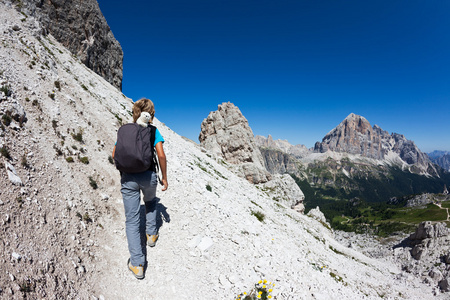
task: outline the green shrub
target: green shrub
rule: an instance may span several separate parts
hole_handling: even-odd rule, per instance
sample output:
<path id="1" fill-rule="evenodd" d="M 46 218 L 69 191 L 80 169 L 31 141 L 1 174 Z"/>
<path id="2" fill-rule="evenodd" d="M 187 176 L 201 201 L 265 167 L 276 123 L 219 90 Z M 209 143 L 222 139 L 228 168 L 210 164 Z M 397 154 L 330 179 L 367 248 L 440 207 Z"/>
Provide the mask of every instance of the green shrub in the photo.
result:
<path id="1" fill-rule="evenodd" d="M 5 145 L 4 147 L 0 148 L 0 154 L 7 159 L 11 159 L 11 157 L 9 151 L 6 147 Z"/>
<path id="2" fill-rule="evenodd" d="M 111 155 L 109 156 L 108 157 L 108 161 L 112 164 L 114 164 L 114 161 Z"/>
<path id="3" fill-rule="evenodd" d="M 86 212 L 83 217 L 83 220 L 87 222 L 87 223 L 91 223 L 92 221 L 92 220 L 87 212 Z"/>
<path id="4" fill-rule="evenodd" d="M 97 189 L 98 187 L 97 182 L 91 177 L 93 176 L 89 176 L 89 182 L 91 186 L 93 189 Z"/>
<path id="5" fill-rule="evenodd" d="M 11 96 L 12 92 L 10 86 L 6 85 L 2 85 L 4 86 L 0 87 L 0 91 L 4 93 L 7 97 Z"/>
<path id="6" fill-rule="evenodd" d="M 2 121 L 5 126 L 9 126 L 12 120 L 11 116 L 7 114 L 3 114 L 2 119 Z"/>
<path id="7" fill-rule="evenodd" d="M 252 209 L 251 214 L 254 216 L 261 222 L 263 222 L 265 218 L 265 214 L 261 212 L 257 211 L 253 211 Z"/>
<path id="8" fill-rule="evenodd" d="M 74 161 L 73 157 L 70 156 L 66 158 L 66 161 L 70 163 L 73 163 Z"/>
<path id="9" fill-rule="evenodd" d="M 79 157 L 79 159 L 82 163 L 86 164 L 89 164 L 89 160 L 88 157 Z"/>
<path id="10" fill-rule="evenodd" d="M 83 130 L 81 129 L 79 129 L 78 133 L 74 134 L 72 134 L 73 139 L 79 142 L 83 142 Z"/>
<path id="11" fill-rule="evenodd" d="M 22 157 L 21 164 L 23 167 L 28 168 L 29 166 L 27 159 L 27 156 L 24 154 Z"/>
<path id="12" fill-rule="evenodd" d="M 206 188 L 210 193 L 212 191 L 212 187 L 208 184 L 207 183 Z"/>

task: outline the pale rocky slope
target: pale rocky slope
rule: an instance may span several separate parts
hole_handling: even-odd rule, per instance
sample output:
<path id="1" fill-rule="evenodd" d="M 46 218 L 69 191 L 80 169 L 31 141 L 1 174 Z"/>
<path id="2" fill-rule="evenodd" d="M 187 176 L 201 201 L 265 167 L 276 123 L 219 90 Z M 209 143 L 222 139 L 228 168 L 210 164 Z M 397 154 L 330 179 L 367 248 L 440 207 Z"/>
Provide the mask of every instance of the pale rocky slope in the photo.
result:
<path id="1" fill-rule="evenodd" d="M 247 291 L 260 279 L 265 278 L 277 284 L 273 294 L 277 299 L 433 299 L 446 297 L 429 285 L 423 284 L 388 261 L 372 259 L 335 241 L 333 234 L 322 221 L 300 214 L 273 200 L 271 195 L 232 173 L 226 163 L 215 159 L 197 145 L 187 141 L 158 121 L 156 123 L 166 140 L 165 147 L 169 165 L 169 191 L 159 193 L 162 224 L 158 246 L 148 250 L 148 267 L 145 280 L 137 281 L 126 268 L 128 255 L 118 173 L 108 159 L 112 149 L 120 119 L 126 121 L 132 102 L 108 83 L 85 66 L 49 35 L 38 41 L 32 34 L 39 25 L 30 17 L 20 22 L 23 16 L 0 1 L 0 29 L 1 35 L 0 60 L 1 86 L 8 86 L 9 95 L 1 96 L 0 115 L 18 110 L 17 119 L 0 130 L 0 146 L 8 149 L 11 159 L 7 160 L 14 168 L 23 185 L 13 184 L 5 168 L 0 168 L 0 299 L 183 299 L 231 299 L 240 292 Z M 260 212 L 266 215 L 262 223 L 251 212 Z M 78 155 L 89 158 L 89 165 L 79 161 Z M 97 189 L 91 188 L 89 176 L 99 185 Z M 77 133 L 81 133 L 82 142 L 76 141 Z M 70 156 L 74 158 L 73 164 L 65 160 Z M 321 214 L 315 211 L 316 218 L 320 220 Z"/>

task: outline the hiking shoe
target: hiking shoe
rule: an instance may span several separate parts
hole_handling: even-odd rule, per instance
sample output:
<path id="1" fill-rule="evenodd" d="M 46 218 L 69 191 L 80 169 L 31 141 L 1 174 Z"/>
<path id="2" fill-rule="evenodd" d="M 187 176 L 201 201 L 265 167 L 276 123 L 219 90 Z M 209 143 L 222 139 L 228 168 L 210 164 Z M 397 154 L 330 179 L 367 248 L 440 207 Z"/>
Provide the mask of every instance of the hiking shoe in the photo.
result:
<path id="1" fill-rule="evenodd" d="M 157 235 L 148 235 L 147 233 L 146 237 L 147 235 L 147 242 L 148 246 L 153 247 L 154 247 L 159 236 L 159 235 L 155 234 Z"/>
<path id="2" fill-rule="evenodd" d="M 144 267 L 141 265 L 137 266 L 133 266 L 130 261 L 130 259 L 129 258 L 127 264 L 129 269 L 134 275 L 137 279 L 143 279 L 144 277 Z"/>

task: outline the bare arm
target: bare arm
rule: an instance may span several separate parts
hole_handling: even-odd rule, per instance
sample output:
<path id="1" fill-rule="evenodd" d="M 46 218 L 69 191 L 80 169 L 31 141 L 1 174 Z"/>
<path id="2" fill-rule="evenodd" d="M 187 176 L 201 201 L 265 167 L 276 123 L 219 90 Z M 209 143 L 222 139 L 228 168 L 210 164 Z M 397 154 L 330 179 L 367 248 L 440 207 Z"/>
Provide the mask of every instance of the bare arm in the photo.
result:
<path id="1" fill-rule="evenodd" d="M 167 163 L 166 158 L 163 147 L 163 143 L 162 142 L 158 142 L 155 148 L 156 148 L 156 150 L 162 174 L 162 182 L 164 187 L 163 187 L 162 191 L 163 191 L 167 190 L 168 186 L 167 175 Z"/>

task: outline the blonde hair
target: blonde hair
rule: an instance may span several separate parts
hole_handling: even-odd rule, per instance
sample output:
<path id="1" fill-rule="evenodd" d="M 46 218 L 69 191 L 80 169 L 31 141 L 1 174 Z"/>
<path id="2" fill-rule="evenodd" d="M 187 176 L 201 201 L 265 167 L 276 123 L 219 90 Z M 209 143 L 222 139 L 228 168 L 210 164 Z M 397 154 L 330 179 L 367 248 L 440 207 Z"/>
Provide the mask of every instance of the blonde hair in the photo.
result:
<path id="1" fill-rule="evenodd" d="M 142 111 L 143 112 L 147 112 L 151 115 L 150 123 L 152 123 L 155 113 L 154 105 L 152 101 L 148 99 L 144 98 L 141 98 L 141 99 L 134 103 L 132 110 L 133 116 L 133 121 L 135 124 L 137 120 L 140 116 Z"/>

